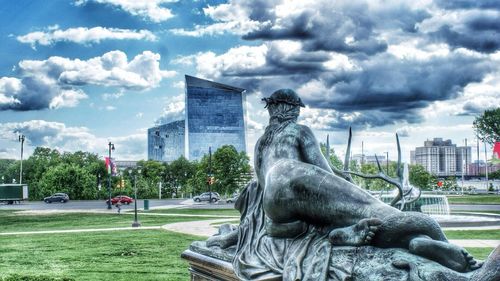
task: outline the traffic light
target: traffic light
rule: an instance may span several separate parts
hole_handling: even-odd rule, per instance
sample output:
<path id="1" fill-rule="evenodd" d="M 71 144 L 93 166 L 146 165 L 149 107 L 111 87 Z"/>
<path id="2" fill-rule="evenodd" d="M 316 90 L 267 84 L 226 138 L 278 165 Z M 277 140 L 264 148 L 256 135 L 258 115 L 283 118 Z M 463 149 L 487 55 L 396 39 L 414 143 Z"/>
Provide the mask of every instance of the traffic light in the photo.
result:
<path id="1" fill-rule="evenodd" d="M 121 179 L 121 188 L 124 188 L 125 187 L 125 183 L 124 179 Z"/>
<path id="2" fill-rule="evenodd" d="M 213 185 L 215 182 L 215 177 L 212 176 L 207 178 L 207 182 L 209 185 Z"/>

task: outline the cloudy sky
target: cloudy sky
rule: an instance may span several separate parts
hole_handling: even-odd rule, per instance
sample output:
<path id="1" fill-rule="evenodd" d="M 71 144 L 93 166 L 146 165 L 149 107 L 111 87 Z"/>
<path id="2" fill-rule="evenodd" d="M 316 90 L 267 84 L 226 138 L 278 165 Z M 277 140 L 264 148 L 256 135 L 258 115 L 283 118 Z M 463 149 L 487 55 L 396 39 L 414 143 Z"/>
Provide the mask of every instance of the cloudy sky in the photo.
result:
<path id="1" fill-rule="evenodd" d="M 106 155 L 108 140 L 116 144 L 115 157 L 124 160 L 146 159 L 146 129 L 155 124 L 179 119 L 183 112 L 184 73 L 247 89 L 248 127 L 248 148 L 250 152 L 267 122 L 267 114 L 260 99 L 280 88 L 291 88 L 297 91 L 307 106 L 302 112 L 301 122 L 310 125 L 322 142 L 329 133 L 334 147 L 341 155 L 345 149 L 348 126 L 354 127 L 353 153 L 360 153 L 362 140 L 367 154 L 389 154 L 390 158 L 396 157 L 394 133 L 400 133 L 404 159 L 409 161 L 409 150 L 434 137 L 448 138 L 461 145 L 466 137 L 469 143 L 475 144 L 471 121 L 486 109 L 500 106 L 500 2 L 496 0 L 355 1 L 282 1 L 260 0 L 245 1 L 107 0 L 56 0 L 52 1 L 2 0 L 0 14 L 0 158 L 19 158 L 18 133 L 24 134 L 27 139 L 25 150 L 29 155 L 36 146 L 46 146 L 64 151 L 84 150 Z"/>

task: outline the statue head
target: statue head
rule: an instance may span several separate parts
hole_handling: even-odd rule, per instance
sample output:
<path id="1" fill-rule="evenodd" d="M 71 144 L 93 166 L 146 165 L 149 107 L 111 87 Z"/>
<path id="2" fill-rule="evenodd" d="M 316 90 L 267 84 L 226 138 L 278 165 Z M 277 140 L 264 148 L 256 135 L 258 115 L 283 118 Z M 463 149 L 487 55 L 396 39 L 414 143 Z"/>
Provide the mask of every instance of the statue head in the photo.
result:
<path id="1" fill-rule="evenodd" d="M 276 119 L 281 122 L 291 120 L 296 120 L 299 115 L 300 111 L 300 107 L 305 107 L 299 96 L 293 90 L 289 89 L 281 89 L 274 92 L 270 97 L 261 99 L 266 102 L 265 108 L 267 108 L 271 119 Z"/>
<path id="2" fill-rule="evenodd" d="M 297 96 L 296 92 L 290 89 L 280 89 L 276 91 L 268 98 L 263 98 L 262 100 L 266 102 L 266 104 L 265 108 L 266 108 L 274 104 L 278 104 L 283 103 L 295 106 L 305 107 L 305 106 L 298 95 Z"/>

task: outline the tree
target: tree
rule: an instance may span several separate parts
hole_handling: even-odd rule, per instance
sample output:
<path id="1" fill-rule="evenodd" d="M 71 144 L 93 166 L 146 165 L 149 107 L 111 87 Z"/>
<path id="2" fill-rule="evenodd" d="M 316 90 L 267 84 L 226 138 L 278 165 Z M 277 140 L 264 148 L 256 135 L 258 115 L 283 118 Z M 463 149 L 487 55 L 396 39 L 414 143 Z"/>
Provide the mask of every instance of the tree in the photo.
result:
<path id="1" fill-rule="evenodd" d="M 473 126 L 479 139 L 490 144 L 494 144 L 496 141 L 500 141 L 500 108 L 495 108 L 497 109 L 486 110 L 482 115 L 477 117 L 473 122 Z"/>
<path id="2" fill-rule="evenodd" d="M 163 179 L 165 172 L 165 167 L 162 163 L 151 160 L 146 161 L 140 161 L 136 164 L 141 167 L 141 174 L 137 178 L 138 182 L 137 186 L 138 190 L 138 196 L 142 198 L 157 198 L 159 194 L 158 189 L 159 182 L 164 180 Z"/>
<path id="3" fill-rule="evenodd" d="M 330 164 L 334 166 L 336 168 L 340 170 L 343 170 L 343 163 L 340 159 L 336 154 L 334 149 L 332 148 L 330 148 Z M 321 151 L 325 157 L 326 159 L 326 145 L 322 143 L 321 142 L 320 147 Z"/>
<path id="4" fill-rule="evenodd" d="M 432 186 L 436 185 L 437 181 L 437 178 L 431 174 L 421 165 L 411 165 L 409 168 L 409 180 L 411 184 L 423 190 L 428 189 L 432 189 Z"/>
<path id="5" fill-rule="evenodd" d="M 187 160 L 183 155 L 169 164 L 165 164 L 165 174 L 164 181 L 167 186 L 170 187 L 170 191 L 178 195 L 179 193 L 179 188 L 184 192 L 188 192 L 187 187 L 188 180 L 194 176 L 196 172 L 196 166 L 195 162 L 191 162 Z"/>
<path id="6" fill-rule="evenodd" d="M 251 177 L 251 169 L 249 163 L 249 157 L 243 152 L 238 153 L 233 145 L 224 145 L 218 149 L 212 156 L 212 174 L 215 178 L 215 183 L 209 187 L 210 189 L 221 194 L 231 194 L 233 193 L 246 184 Z M 197 164 L 196 171 L 193 178 L 188 180 L 188 191 L 196 193 L 204 191 L 208 191 L 207 181 L 209 172 L 209 156 L 205 155 Z"/>
<path id="7" fill-rule="evenodd" d="M 39 187 L 41 191 L 39 191 L 42 196 L 47 196 L 57 192 L 63 192 L 68 194 L 71 199 L 81 200 L 82 199 L 96 199 L 97 195 L 97 188 L 95 184 L 95 177 L 89 173 L 86 169 L 73 164 L 62 163 L 56 166 L 50 167 L 41 179 Z"/>

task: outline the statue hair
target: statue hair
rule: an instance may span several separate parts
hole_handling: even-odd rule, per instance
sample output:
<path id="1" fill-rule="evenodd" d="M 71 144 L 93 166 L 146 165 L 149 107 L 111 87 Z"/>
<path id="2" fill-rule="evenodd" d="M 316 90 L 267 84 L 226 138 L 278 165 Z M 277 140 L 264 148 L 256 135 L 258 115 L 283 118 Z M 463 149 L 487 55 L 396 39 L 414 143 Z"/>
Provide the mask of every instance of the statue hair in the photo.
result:
<path id="1" fill-rule="evenodd" d="M 269 104 L 268 109 L 270 116 L 270 120 L 269 124 L 266 128 L 264 133 L 261 139 L 259 147 L 259 151 L 261 151 L 263 147 L 268 146 L 273 140 L 275 136 L 286 128 L 289 124 L 298 122 L 296 121 L 300 113 L 300 107 L 296 105 L 293 105 L 285 103 L 278 103 L 276 104 Z"/>

